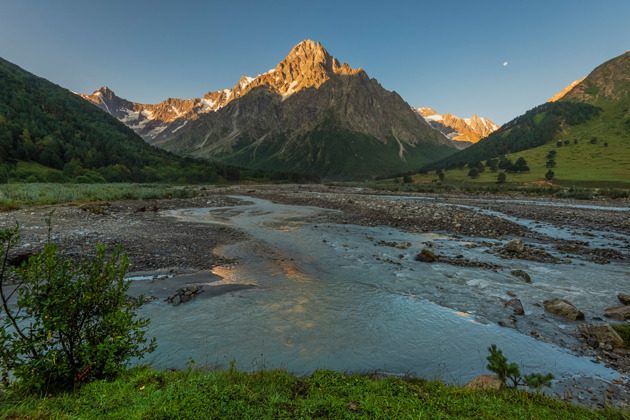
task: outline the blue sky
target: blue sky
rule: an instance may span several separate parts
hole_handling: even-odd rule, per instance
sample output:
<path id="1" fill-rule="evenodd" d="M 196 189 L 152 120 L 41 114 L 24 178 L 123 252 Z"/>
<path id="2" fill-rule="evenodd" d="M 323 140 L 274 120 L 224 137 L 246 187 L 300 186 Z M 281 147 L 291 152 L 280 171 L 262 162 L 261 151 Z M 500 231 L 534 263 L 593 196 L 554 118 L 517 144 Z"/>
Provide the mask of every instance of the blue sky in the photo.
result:
<path id="1" fill-rule="evenodd" d="M 574 80 L 585 76 L 598 65 L 630 50 L 630 0 L 602 0 L 598 2 L 578 0 L 426 1 L 256 1 L 148 1 L 2 0 L 0 7 L 0 56 L 36 74 L 75 92 L 89 93 L 106 84 L 118 95 L 135 102 L 156 103 L 168 97 L 193 98 L 210 91 L 234 87 L 241 75 L 255 76 L 275 67 L 295 45 L 305 39 L 320 41 L 330 54 L 354 68 L 361 67 L 386 89 L 396 91 L 413 107 L 428 106 L 440 112 L 467 118 L 476 113 L 501 124 L 543 102 Z"/>

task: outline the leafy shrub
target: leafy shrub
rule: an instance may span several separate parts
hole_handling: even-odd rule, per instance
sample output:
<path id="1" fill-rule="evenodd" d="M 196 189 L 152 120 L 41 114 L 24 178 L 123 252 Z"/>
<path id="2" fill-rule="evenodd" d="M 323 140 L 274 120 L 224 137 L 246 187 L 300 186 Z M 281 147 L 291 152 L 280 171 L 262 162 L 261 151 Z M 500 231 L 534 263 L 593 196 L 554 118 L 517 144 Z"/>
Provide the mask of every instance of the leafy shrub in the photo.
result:
<path id="1" fill-rule="evenodd" d="M 559 198 L 568 198 L 584 200 L 590 200 L 593 198 L 593 194 L 591 190 L 587 189 L 579 189 L 571 187 L 568 191 L 564 190 L 560 190 L 554 195 Z"/>
<path id="2" fill-rule="evenodd" d="M 145 335 L 150 320 L 144 318 L 136 319 L 136 312 L 143 302 L 142 298 L 129 302 L 126 293 L 129 286 L 123 279 L 129 263 L 119 246 L 107 258 L 105 247 L 97 245 L 95 256 L 76 262 L 60 255 L 58 246 L 49 240 L 42 250 L 14 270 L 14 278 L 17 282 L 16 290 L 7 297 L 5 289 L 0 287 L 3 316 L 0 322 L 0 367 L 6 379 L 10 373 L 16 379 L 13 384 L 18 391 L 42 393 L 46 394 L 78 387 L 81 383 L 96 379 L 108 379 L 116 376 L 125 369 L 131 358 L 139 358 L 156 347 L 153 339 L 148 344 Z M 17 223 L 14 229 L 0 231 L 0 259 L 2 263 L 0 274 L 0 286 L 5 285 L 11 273 L 7 266 L 9 252 L 19 240 Z M 9 304 L 9 299 L 17 291 L 16 309 Z M 50 239 L 50 219 L 47 219 L 49 230 Z"/>
<path id="3" fill-rule="evenodd" d="M 497 348 L 494 343 L 487 350 L 491 353 L 487 358 L 489 363 L 487 366 L 488 370 L 495 373 L 503 383 L 510 387 L 515 389 L 519 386 L 527 386 L 535 389 L 539 389 L 543 386 L 551 386 L 551 380 L 555 379 L 551 373 L 543 374 L 537 373 L 533 373 L 529 375 L 521 376 L 517 363 L 508 363 L 507 359 L 503 354 L 501 350 Z"/>
<path id="4" fill-rule="evenodd" d="M 626 347 L 630 347 L 630 325 L 625 324 L 615 324 L 617 325 L 612 325 L 612 327 L 619 335 L 623 340 Z"/>
<path id="5" fill-rule="evenodd" d="M 615 199 L 628 198 L 629 195 L 628 190 L 621 189 L 617 188 L 611 188 L 609 189 L 603 189 L 599 190 L 599 195 L 601 196 L 608 197 L 612 199 Z"/>

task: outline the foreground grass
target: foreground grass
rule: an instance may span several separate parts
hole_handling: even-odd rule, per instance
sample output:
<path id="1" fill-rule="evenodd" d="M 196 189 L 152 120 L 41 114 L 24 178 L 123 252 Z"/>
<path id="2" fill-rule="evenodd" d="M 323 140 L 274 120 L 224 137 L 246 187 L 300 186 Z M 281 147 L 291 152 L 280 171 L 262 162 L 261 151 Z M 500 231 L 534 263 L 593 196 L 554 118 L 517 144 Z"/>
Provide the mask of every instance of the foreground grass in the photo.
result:
<path id="1" fill-rule="evenodd" d="M 173 197 L 177 198 L 192 197 L 195 193 L 193 189 L 185 187 L 173 187 L 161 184 L 124 184 L 120 183 L 110 184 L 66 184 L 44 183 L 26 183 L 24 184 L 6 184 L 0 185 L 0 210 L 16 209 L 24 206 L 39 205 L 49 205 L 63 203 L 105 200 L 140 199 L 156 199 Z"/>
<path id="2" fill-rule="evenodd" d="M 135 368 L 116 381 L 90 383 L 74 393 L 42 398 L 0 395 L 0 418 L 27 418 L 31 419 L 60 418 L 104 419 L 135 418 L 317 418 L 484 418 L 495 419 L 514 418 L 575 419 L 598 418 L 630 418 L 626 412 L 612 410 L 595 411 L 562 402 L 540 394 L 504 391 L 473 391 L 446 385 L 440 382 L 415 379 L 384 378 L 376 379 L 361 375 L 348 375 L 331 371 L 318 371 L 308 378 L 300 378 L 281 370 L 261 371 L 253 373 L 238 372 L 233 370 L 210 372 L 195 371 L 181 372 L 154 371 L 147 368 Z"/>

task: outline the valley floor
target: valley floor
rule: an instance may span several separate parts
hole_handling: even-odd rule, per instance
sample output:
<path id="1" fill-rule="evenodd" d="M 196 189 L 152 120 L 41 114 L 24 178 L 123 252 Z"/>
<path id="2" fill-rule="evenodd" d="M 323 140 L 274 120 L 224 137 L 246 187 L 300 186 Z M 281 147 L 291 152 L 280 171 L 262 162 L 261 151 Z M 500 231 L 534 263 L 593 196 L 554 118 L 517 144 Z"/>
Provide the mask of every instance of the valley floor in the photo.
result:
<path id="1" fill-rule="evenodd" d="M 177 209 L 234 206 L 251 196 L 277 203 L 342 210 L 318 216 L 317 223 L 348 224 L 366 226 L 388 226 L 407 232 L 432 232 L 464 237 L 486 238 L 487 251 L 507 260 L 516 259 L 564 265 L 568 260 L 578 264 L 622 264 L 626 276 L 630 275 L 630 202 L 587 202 L 535 201 L 529 198 L 451 195 L 440 194 L 401 198 L 382 192 L 357 188 L 319 185 L 289 186 L 257 186 L 202 187 L 195 198 L 142 201 L 99 202 L 80 205 L 61 205 L 30 208 L 0 213 L 0 228 L 9 228 L 19 221 L 21 241 L 12 258 L 17 261 L 33 253 L 46 239 L 45 217 L 52 209 L 52 237 L 68 255 L 83 256 L 94 252 L 96 242 L 112 247 L 120 242 L 130 257 L 130 273 L 189 273 L 240 263 L 219 253 L 220 247 L 250 239 L 246 233 L 227 225 L 192 223 L 161 216 L 164 211 Z M 575 339 L 544 337 L 556 344 L 570 349 L 577 354 L 590 355 L 596 363 L 604 363 L 624 375 L 630 373 L 630 353 L 624 349 L 594 349 L 581 342 L 576 332 Z M 587 404 L 611 403 L 623 407 L 630 394 L 630 386 L 625 376 L 621 380 L 610 384 L 605 389 L 589 390 L 587 384 L 567 398 Z M 547 235 L 545 229 L 572 230 L 602 232 L 617 241 L 615 247 L 588 241 L 580 234 Z M 536 323 L 518 315 L 492 321 L 526 334 L 536 335 L 531 330 Z M 455 257 L 445 257 L 440 262 L 468 268 L 491 269 L 476 261 Z M 520 252 L 508 252 L 498 240 L 521 239 L 526 244 Z M 555 252 L 529 245 L 529 240 L 549 245 Z M 575 329 L 577 322 L 557 321 Z M 616 296 L 611 295 L 609 306 L 615 306 Z M 535 224 L 518 223 L 523 219 L 534 220 Z M 172 292 L 183 285 L 174 283 Z M 630 288 L 619 292 L 630 294 Z M 398 246 L 386 243 L 382 246 Z"/>

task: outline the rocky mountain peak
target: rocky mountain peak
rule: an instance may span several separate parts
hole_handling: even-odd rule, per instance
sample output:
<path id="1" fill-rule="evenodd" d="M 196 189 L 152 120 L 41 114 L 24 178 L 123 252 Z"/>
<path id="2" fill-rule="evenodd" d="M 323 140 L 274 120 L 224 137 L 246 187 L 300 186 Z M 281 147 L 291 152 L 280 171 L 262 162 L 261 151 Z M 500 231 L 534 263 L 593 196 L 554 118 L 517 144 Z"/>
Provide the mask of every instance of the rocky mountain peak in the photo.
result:
<path id="1" fill-rule="evenodd" d="M 307 39 L 295 46 L 284 60 L 280 62 L 272 72 L 257 77 L 252 86 L 265 85 L 283 96 L 288 96 L 302 89 L 313 87 L 317 88 L 336 74 L 351 75 L 359 73 L 362 69 L 351 69 L 347 62 L 340 65 L 338 60 L 331 56 L 321 44 Z"/>
<path id="2" fill-rule="evenodd" d="M 113 91 L 106 86 L 104 86 L 99 89 L 94 91 L 91 95 L 86 94 L 82 94 L 81 96 L 91 101 L 96 103 L 100 103 L 102 98 L 102 100 L 107 100 L 111 101 L 116 97 Z"/>
<path id="3" fill-rule="evenodd" d="M 565 88 L 549 99 L 547 102 L 554 102 L 559 100 L 563 97 L 577 85 L 582 82 L 585 78 L 582 78 L 571 83 Z"/>
<path id="4" fill-rule="evenodd" d="M 595 68 L 588 76 L 578 83 L 563 96 L 561 100 L 567 100 L 584 102 L 592 104 L 599 100 L 610 101 L 618 101 L 630 95 L 630 52 L 627 52 L 604 63 Z"/>
<path id="5" fill-rule="evenodd" d="M 457 148 L 465 148 L 487 136 L 499 128 L 496 124 L 486 118 L 480 117 L 475 114 L 470 118 L 460 118 L 448 113 L 441 115 L 432 109 L 427 107 L 414 108 L 414 111 L 422 117 L 431 127 L 440 132 L 450 139 Z"/>
<path id="6" fill-rule="evenodd" d="M 436 111 L 428 107 L 420 107 L 416 109 L 417 112 L 424 117 L 428 117 L 438 115 Z"/>
<path id="7" fill-rule="evenodd" d="M 98 95 L 100 94 L 101 95 L 108 98 L 112 98 L 114 96 L 114 92 L 107 87 L 108 86 L 104 86 L 102 87 L 93 93 L 93 94 Z"/>

